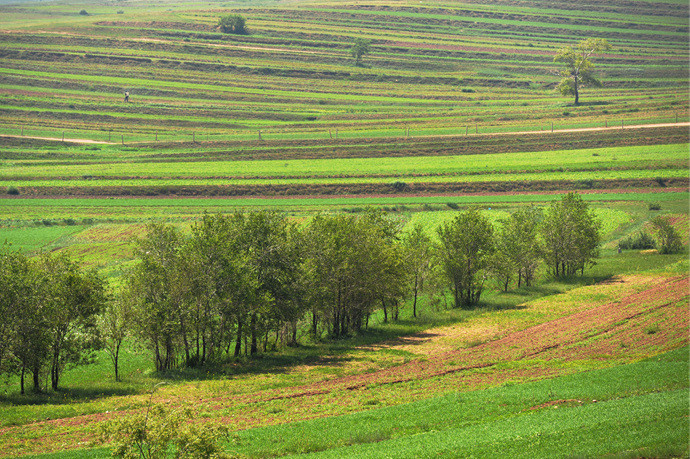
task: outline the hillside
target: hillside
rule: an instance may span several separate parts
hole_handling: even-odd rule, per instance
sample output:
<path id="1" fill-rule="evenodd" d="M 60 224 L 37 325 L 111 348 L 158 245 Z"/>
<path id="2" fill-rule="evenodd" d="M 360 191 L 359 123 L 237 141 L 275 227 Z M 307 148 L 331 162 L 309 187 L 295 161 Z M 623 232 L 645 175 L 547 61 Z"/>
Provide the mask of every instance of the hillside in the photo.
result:
<path id="1" fill-rule="evenodd" d="M 498 273 L 499 255 L 483 273 L 483 300 L 470 307 L 453 307 L 440 267 L 427 281 L 413 315 L 411 292 L 395 292 L 395 319 L 381 296 L 366 312 L 366 326 L 334 338 L 328 331 L 326 305 L 318 330 L 315 308 L 292 321 L 260 315 L 263 349 L 252 353 L 240 316 L 227 334 L 219 358 L 196 366 L 182 356 L 166 371 L 156 372 L 151 351 L 132 323 L 120 356 L 122 381 L 115 382 L 109 353 L 100 348 L 78 365 L 66 364 L 59 389 L 20 395 L 19 379 L 30 372 L 14 361 L 0 361 L 0 457 L 109 457 L 110 448 L 96 442 L 100 421 L 133 418 L 155 405 L 192 410 L 195 425 L 221 423 L 230 429 L 223 448 L 239 457 L 313 456 L 342 457 L 688 457 L 689 203 L 688 187 L 690 6 L 683 0 L 464 0 L 460 2 L 389 0 L 143 2 L 139 0 L 0 2 L 0 239 L 4 252 L 68 257 L 103 281 L 111 305 L 123 301 L 126 275 L 144 259 L 137 242 L 159 222 L 185 242 L 202 219 L 268 209 L 297 234 L 320 217 L 377 215 L 392 232 L 391 248 L 416 227 L 436 242 L 441 226 L 474 209 L 499 235 L 511 215 L 530 206 L 545 212 L 567 192 L 575 192 L 599 230 L 596 258 L 571 277 L 557 277 L 542 259 L 537 262 L 532 286 Z M 605 38 L 612 47 L 591 57 L 602 86 L 584 85 L 578 104 L 557 90 L 564 65 L 553 61 L 559 50 L 588 38 Z M 680 253 L 662 253 L 657 220 L 680 233 Z M 230 13 L 246 18 L 246 34 L 223 33 L 217 21 Z M 351 51 L 356 39 L 370 41 L 358 64 Z M 620 248 L 644 234 L 651 246 Z M 16 310 L 1 294 L 0 311 Z M 13 276 L 0 266 L 0 282 Z"/>

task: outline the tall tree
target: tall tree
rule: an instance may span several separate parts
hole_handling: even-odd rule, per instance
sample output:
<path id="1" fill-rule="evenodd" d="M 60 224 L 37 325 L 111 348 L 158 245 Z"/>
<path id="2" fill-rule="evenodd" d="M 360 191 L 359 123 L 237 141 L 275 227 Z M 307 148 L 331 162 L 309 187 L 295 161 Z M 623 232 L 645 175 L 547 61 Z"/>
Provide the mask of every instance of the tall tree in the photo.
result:
<path id="1" fill-rule="evenodd" d="M 360 38 L 356 38 L 354 43 L 351 48 L 351 54 L 355 59 L 355 64 L 360 67 L 362 63 L 362 57 L 370 52 L 370 45 L 372 41 Z"/>
<path id="2" fill-rule="evenodd" d="M 543 250 L 543 257 L 552 274 L 557 277 L 572 276 L 579 271 L 583 273 L 586 267 L 593 266 L 598 255 L 598 248 L 601 240 L 600 223 L 581 196 L 575 193 L 568 193 L 559 201 L 553 202 L 546 211 L 541 231 L 544 243 Z"/>
<path id="3" fill-rule="evenodd" d="M 501 229 L 497 235 L 498 257 L 503 266 L 509 265 L 513 275 L 517 277 L 517 287 L 521 287 L 523 283 L 529 287 L 534 279 L 537 268 L 541 260 L 541 247 L 539 235 L 539 226 L 543 218 L 543 213 L 539 207 L 527 206 L 519 209 L 511 214 L 510 218 L 503 220 Z"/>
<path id="4" fill-rule="evenodd" d="M 6 244 L 0 247 L 0 317 L 3 317 L 0 321 L 0 374 L 13 372 L 16 368 L 13 364 L 11 351 L 16 337 L 16 328 L 17 314 L 21 309 L 22 298 L 26 293 L 26 284 L 29 273 L 29 262 L 25 256 L 10 249 Z"/>
<path id="5" fill-rule="evenodd" d="M 557 87 L 563 95 L 575 95 L 575 105 L 579 105 L 579 94 L 582 86 L 588 86 L 601 87 L 601 82 L 594 75 L 594 65 L 591 61 L 591 57 L 596 53 L 612 48 L 605 39 L 595 38 L 591 38 L 580 41 L 575 49 L 569 46 L 560 49 L 554 59 L 554 62 L 565 64 L 566 69 L 561 74 L 563 78 Z"/>
<path id="6" fill-rule="evenodd" d="M 180 340 L 180 306 L 182 299 L 179 279 L 183 276 L 179 269 L 180 248 L 182 239 L 180 233 L 174 227 L 155 222 L 148 225 L 148 235 L 137 242 L 136 252 L 141 261 L 127 275 L 125 282 L 128 293 L 135 301 L 133 306 L 135 327 L 139 336 L 154 353 L 155 370 L 162 371 L 173 368 L 177 363 Z"/>
<path id="7" fill-rule="evenodd" d="M 125 339 L 131 334 L 132 328 L 133 314 L 132 305 L 134 301 L 126 295 L 130 292 L 123 291 L 117 298 L 109 302 L 101 314 L 98 318 L 98 326 L 103 344 L 110 357 L 113 364 L 114 375 L 115 381 L 120 381 L 119 366 L 120 352 Z"/>
<path id="8" fill-rule="evenodd" d="M 96 318 L 106 303 L 105 282 L 94 270 L 84 270 L 75 262 L 65 255 L 57 255 L 43 254 L 36 261 L 38 267 L 47 278 L 47 288 L 44 292 L 44 313 L 49 317 L 51 340 L 50 372 L 52 389 L 57 391 L 60 377 L 66 365 L 87 363 L 90 351 L 99 347 L 98 332 Z"/>
<path id="9" fill-rule="evenodd" d="M 438 228 L 439 242 L 436 250 L 437 256 L 446 278 L 450 282 L 455 300 L 455 307 L 464 307 L 478 304 L 487 276 L 487 270 L 489 266 L 490 258 L 494 251 L 493 228 L 492 223 L 476 209 L 470 209 L 458 215 L 454 220 L 443 224 Z"/>
<path id="10" fill-rule="evenodd" d="M 405 249 L 406 263 L 409 270 L 413 297 L 413 317 L 417 317 L 417 308 L 418 296 L 424 289 L 425 282 L 430 271 L 430 267 L 432 247 L 432 241 L 420 223 L 415 223 L 410 230 L 403 234 L 402 239 Z"/>

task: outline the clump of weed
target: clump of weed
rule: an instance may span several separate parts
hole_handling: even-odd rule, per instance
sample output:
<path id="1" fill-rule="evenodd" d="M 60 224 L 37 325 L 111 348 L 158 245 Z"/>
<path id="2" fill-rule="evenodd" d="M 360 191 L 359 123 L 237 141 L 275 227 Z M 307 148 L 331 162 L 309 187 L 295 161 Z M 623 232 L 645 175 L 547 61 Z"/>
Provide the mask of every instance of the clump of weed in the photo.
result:
<path id="1" fill-rule="evenodd" d="M 660 330 L 658 324 L 654 324 L 644 328 L 644 333 L 650 335 L 658 333 Z"/>

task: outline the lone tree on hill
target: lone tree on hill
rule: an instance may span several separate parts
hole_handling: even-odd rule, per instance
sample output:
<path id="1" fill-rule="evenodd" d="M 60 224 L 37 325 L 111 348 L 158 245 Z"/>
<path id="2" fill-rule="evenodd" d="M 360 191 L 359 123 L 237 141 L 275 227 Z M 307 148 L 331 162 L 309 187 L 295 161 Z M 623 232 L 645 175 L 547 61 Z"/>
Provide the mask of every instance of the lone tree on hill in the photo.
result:
<path id="1" fill-rule="evenodd" d="M 361 60 L 364 55 L 369 53 L 371 41 L 360 38 L 356 38 L 354 43 L 351 49 L 351 55 L 355 58 L 357 67 L 361 65 Z"/>
<path id="2" fill-rule="evenodd" d="M 576 49 L 569 46 L 560 49 L 554 59 L 554 62 L 565 64 L 566 68 L 560 73 L 564 77 L 559 84 L 558 88 L 563 95 L 575 95 L 575 105 L 579 105 L 579 90 L 581 86 L 586 85 L 599 87 L 603 84 L 594 76 L 594 66 L 589 58 L 595 53 L 611 49 L 610 45 L 605 39 L 595 38 L 597 39 L 590 38 L 579 42 Z"/>
<path id="3" fill-rule="evenodd" d="M 246 34 L 246 21 L 244 17 L 238 14 L 233 14 L 231 15 L 224 16 L 219 19 L 218 25 L 220 29 L 223 33 L 242 34 Z"/>

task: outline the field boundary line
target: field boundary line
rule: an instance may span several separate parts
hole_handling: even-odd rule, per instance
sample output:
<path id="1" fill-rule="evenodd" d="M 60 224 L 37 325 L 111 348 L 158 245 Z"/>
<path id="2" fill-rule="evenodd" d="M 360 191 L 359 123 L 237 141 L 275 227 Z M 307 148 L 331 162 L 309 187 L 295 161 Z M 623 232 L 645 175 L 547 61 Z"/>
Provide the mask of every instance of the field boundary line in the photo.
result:
<path id="1" fill-rule="evenodd" d="M 539 134 L 543 135 L 565 133 L 616 131 L 630 129 L 648 129 L 668 127 L 686 127 L 690 128 L 690 122 L 680 122 L 676 123 L 635 124 L 619 126 L 575 128 L 548 130 L 514 131 L 504 132 L 477 133 L 465 134 L 429 134 L 411 135 L 410 138 L 462 138 L 488 136 L 495 136 L 526 135 Z M 9 138 L 30 139 L 61 142 L 93 144 L 115 145 L 119 142 L 112 142 L 100 141 L 89 139 L 83 139 L 52 137 L 44 137 L 28 136 L 5 134 L 0 134 L 0 138 Z M 158 141 L 129 141 L 128 145 L 136 145 L 158 143 Z M 375 138 L 394 139 L 399 138 L 399 136 L 393 135 Z M 226 140 L 234 142 L 255 142 L 255 140 Z M 177 141 L 169 141 L 169 143 L 183 143 L 187 140 L 179 140 Z M 354 139 L 364 140 L 368 138 L 367 137 L 358 137 Z M 298 140 L 300 139 L 270 139 L 273 140 Z"/>

